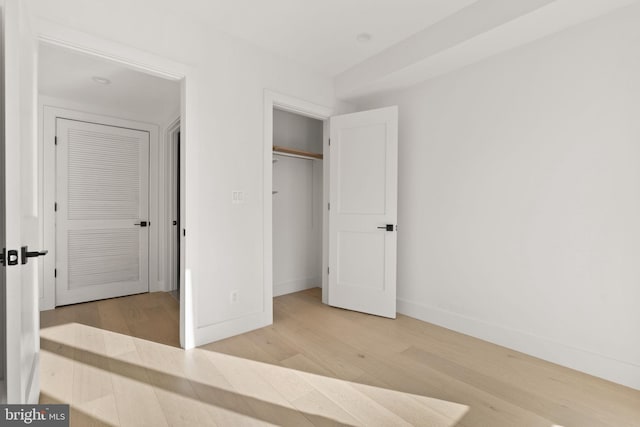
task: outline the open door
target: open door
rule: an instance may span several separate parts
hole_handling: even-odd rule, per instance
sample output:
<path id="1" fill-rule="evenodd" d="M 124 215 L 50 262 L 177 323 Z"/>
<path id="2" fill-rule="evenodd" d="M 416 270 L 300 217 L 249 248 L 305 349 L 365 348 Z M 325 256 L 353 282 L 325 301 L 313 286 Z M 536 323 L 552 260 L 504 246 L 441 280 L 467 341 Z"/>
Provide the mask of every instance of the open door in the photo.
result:
<path id="1" fill-rule="evenodd" d="M 330 121 L 330 190 L 329 223 L 329 305 L 391 318 L 396 318 L 397 181 L 398 111 L 397 106 L 332 117 Z"/>
<path id="2" fill-rule="evenodd" d="M 38 300 L 38 256 L 42 255 L 40 248 L 38 209 L 37 131 L 36 120 L 37 109 L 36 42 L 30 31 L 23 0 L 2 0 L 0 4 L 2 11 L 2 108 L 1 119 L 3 123 L 1 148 L 3 160 L 2 171 L 4 188 L 3 201 L 5 220 L 1 226 L 5 229 L 5 238 L 2 247 L 3 256 L 0 267 L 5 279 L 5 310 L 6 320 L 3 324 L 6 340 L 5 354 L 6 374 L 5 382 L 7 402 L 14 404 L 37 403 L 39 396 L 39 323 Z"/>

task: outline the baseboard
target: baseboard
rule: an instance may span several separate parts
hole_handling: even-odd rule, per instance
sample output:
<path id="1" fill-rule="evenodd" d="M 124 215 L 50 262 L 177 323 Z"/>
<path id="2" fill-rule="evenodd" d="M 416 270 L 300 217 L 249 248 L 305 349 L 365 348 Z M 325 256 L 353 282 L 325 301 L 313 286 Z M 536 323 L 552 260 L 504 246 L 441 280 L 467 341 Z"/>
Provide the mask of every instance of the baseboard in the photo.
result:
<path id="1" fill-rule="evenodd" d="M 397 309 L 399 313 L 462 333 L 505 347 L 554 363 L 623 385 L 629 387 L 640 390 L 640 366 L 589 351 L 569 346 L 530 334 L 496 325 L 430 306 L 398 298 L 398 304 Z"/>
<path id="2" fill-rule="evenodd" d="M 149 284 L 149 292 L 167 292 L 171 290 L 169 285 L 165 283 L 165 281 L 164 280 L 152 281 L 150 279 Z"/>
<path id="3" fill-rule="evenodd" d="M 39 352 L 37 352 L 33 358 L 30 374 L 28 382 L 28 388 L 26 391 L 26 404 L 36 404 L 39 402 L 40 390 L 40 361 Z"/>
<path id="4" fill-rule="evenodd" d="M 48 299 L 44 298 L 39 298 L 39 311 L 44 311 L 51 310 L 55 308 L 55 305 L 53 301 L 49 301 Z"/>
<path id="5" fill-rule="evenodd" d="M 234 319 L 215 324 L 198 327 L 195 332 L 194 342 L 193 346 L 197 347 L 203 345 L 254 330 L 271 325 L 273 321 L 269 313 L 259 312 Z"/>
<path id="6" fill-rule="evenodd" d="M 275 297 L 288 294 L 305 290 L 317 287 L 321 284 L 322 279 L 318 277 L 313 278 L 308 278 L 292 281 L 276 284 L 274 284 L 273 295 Z"/>

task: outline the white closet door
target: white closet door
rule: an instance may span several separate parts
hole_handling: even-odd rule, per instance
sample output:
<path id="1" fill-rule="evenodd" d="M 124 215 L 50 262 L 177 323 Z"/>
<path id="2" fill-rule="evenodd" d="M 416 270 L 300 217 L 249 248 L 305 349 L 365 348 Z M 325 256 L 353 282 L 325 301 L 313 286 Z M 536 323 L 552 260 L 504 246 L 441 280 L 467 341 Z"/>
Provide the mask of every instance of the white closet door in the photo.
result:
<path id="1" fill-rule="evenodd" d="M 397 174 L 398 126 L 398 111 L 396 106 L 332 117 L 330 123 L 331 144 L 330 149 L 330 190 L 329 305 L 392 318 L 396 318 Z"/>
<path id="2" fill-rule="evenodd" d="M 58 118 L 56 122 L 57 213 L 56 218 L 56 306 L 139 293 L 148 291 L 148 233 L 149 143 L 149 132 Z"/>

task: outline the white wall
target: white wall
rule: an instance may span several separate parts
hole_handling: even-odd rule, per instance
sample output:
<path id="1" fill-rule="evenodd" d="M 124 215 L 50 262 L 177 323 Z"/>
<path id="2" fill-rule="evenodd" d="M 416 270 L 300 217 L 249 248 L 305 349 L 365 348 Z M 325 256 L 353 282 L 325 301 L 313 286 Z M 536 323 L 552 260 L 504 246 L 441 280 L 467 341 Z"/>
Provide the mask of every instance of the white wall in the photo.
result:
<path id="1" fill-rule="evenodd" d="M 273 189 L 278 192 L 273 196 L 273 276 L 274 296 L 280 295 L 320 286 L 322 282 L 322 204 L 323 164 L 322 160 L 311 160 L 274 154 L 274 159 L 278 160 L 273 165 Z M 318 120 L 274 109 L 273 122 L 273 140 L 275 145 L 319 153 L 323 152 L 323 122 Z"/>
<path id="2" fill-rule="evenodd" d="M 274 155 L 279 161 L 273 165 L 273 189 L 279 192 L 273 196 L 273 283 L 275 296 L 321 286 L 322 280 L 321 270 L 322 266 L 322 164 L 322 160 L 310 160 Z"/>
<path id="3" fill-rule="evenodd" d="M 263 215 L 264 191 L 263 98 L 265 88 L 329 107 L 340 107 L 335 101 L 331 80 L 245 43 L 196 24 L 189 17 L 163 13 L 143 3 L 116 0 L 106 3 L 95 0 L 31 0 L 33 13 L 44 19 L 55 22 L 54 29 L 41 23 L 39 31 L 55 32 L 55 37 L 82 47 L 95 41 L 68 29 L 74 29 L 141 51 L 184 64 L 190 68 L 186 83 L 185 117 L 186 207 L 186 291 L 193 290 L 194 307 L 187 307 L 189 317 L 193 308 L 194 336 L 186 339 L 197 345 L 269 324 L 271 299 L 266 297 L 264 282 L 264 228 Z M 231 204 L 231 195 L 234 190 L 245 191 L 247 198 L 244 204 Z M 145 55 L 128 58 L 144 65 Z M 240 298 L 232 304 L 230 296 L 236 290 Z M 105 47 L 113 44 L 99 43 Z"/>
<path id="4" fill-rule="evenodd" d="M 273 139 L 274 145 L 286 147 L 314 153 L 323 153 L 323 122 L 319 120 L 282 110 L 274 109 L 273 114 Z"/>
<path id="5" fill-rule="evenodd" d="M 361 109 L 398 104 L 400 111 L 398 297 L 401 312 L 640 389 L 640 62 L 640 7 L 634 6 L 410 89 L 359 102 Z"/>

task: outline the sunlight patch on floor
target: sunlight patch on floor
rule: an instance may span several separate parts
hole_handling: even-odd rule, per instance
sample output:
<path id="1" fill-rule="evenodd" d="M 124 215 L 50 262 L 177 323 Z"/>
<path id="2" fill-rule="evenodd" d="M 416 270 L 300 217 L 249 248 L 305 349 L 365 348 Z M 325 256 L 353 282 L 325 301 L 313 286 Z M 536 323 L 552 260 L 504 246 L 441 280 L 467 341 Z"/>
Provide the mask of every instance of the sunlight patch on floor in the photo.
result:
<path id="1" fill-rule="evenodd" d="M 270 424 L 323 425 L 337 422 L 348 425 L 412 425 L 453 426 L 468 412 L 468 406 L 422 396 L 346 381 L 196 348 L 188 351 L 76 323 L 69 323 L 41 329 L 42 355 L 41 392 L 55 401 L 70 403 L 72 407 L 96 419 L 110 424 L 199 425 L 261 425 Z"/>

